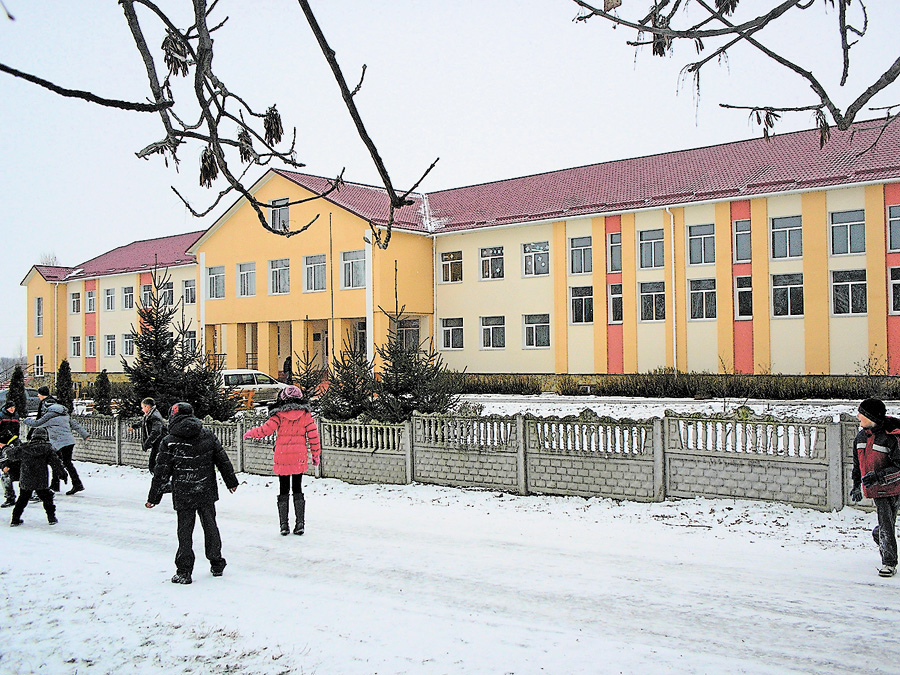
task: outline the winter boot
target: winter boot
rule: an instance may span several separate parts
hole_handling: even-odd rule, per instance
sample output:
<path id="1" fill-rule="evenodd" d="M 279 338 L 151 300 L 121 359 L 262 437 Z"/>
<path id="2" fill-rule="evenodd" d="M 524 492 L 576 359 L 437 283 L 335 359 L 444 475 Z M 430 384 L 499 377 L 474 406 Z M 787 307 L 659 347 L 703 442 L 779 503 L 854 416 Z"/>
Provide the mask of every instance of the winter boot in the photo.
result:
<path id="1" fill-rule="evenodd" d="M 48 523 L 51 525 L 57 525 L 58 521 L 55 514 L 56 512 L 56 506 L 52 503 L 48 505 L 45 504 L 45 509 L 47 517 Z"/>
<path id="2" fill-rule="evenodd" d="M 280 527 L 280 532 L 282 536 L 290 535 L 289 520 L 289 510 L 288 495 L 278 495 L 277 499 Z"/>
<path id="3" fill-rule="evenodd" d="M 73 495 L 84 490 L 83 484 L 77 472 L 73 465 L 69 471 L 70 478 L 72 483 L 71 489 L 66 492 L 66 495 Z"/>
<path id="4" fill-rule="evenodd" d="M 9 473 L 2 473 L 2 485 L 3 483 L 5 501 L 0 506 L 0 508 L 7 508 L 12 506 L 15 504 L 16 494 L 12 484 L 12 480 Z"/>
<path id="5" fill-rule="evenodd" d="M 188 585 L 192 583 L 192 578 L 190 573 L 177 572 L 171 579 L 171 582 L 175 584 Z"/>
<path id="6" fill-rule="evenodd" d="M 293 500 L 295 512 L 295 526 L 293 530 L 293 534 L 298 535 L 304 534 L 305 526 L 305 497 L 302 493 L 298 495 L 294 493 Z"/>

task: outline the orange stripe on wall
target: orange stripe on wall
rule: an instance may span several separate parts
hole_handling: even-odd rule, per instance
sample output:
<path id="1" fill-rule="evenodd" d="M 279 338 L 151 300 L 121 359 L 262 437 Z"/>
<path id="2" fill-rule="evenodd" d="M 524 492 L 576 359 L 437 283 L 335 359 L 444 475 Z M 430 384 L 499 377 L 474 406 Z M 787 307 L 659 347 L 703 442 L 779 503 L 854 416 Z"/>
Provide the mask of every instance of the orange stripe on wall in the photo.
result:
<path id="1" fill-rule="evenodd" d="M 593 338 L 593 368 L 595 373 L 607 373 L 608 347 L 607 330 L 607 318 L 608 313 L 605 275 L 607 267 L 606 252 L 606 226 L 604 217 L 592 218 L 591 224 L 593 263 L 591 279 L 594 291 L 593 296 L 594 317 L 592 334 Z"/>
<path id="2" fill-rule="evenodd" d="M 729 202 L 719 202 L 714 207 L 715 214 L 716 288 L 717 341 L 718 365 L 719 372 L 730 373 L 734 371 L 734 322 L 728 319 L 734 316 L 734 296 L 730 289 L 734 286 L 732 266 L 731 210 Z"/>
<path id="3" fill-rule="evenodd" d="M 886 265 L 880 261 L 887 261 L 885 238 L 885 217 L 886 209 L 882 185 L 872 185 L 865 187 L 866 256 L 867 302 L 868 356 L 873 360 L 873 364 L 887 365 L 888 344 L 887 323 L 888 308 Z"/>
<path id="4" fill-rule="evenodd" d="M 828 233 L 826 192 L 821 191 L 801 194 L 801 201 L 803 248 L 804 337 L 805 351 L 805 373 L 810 374 L 826 374 L 830 372 L 830 345 L 829 322 L 830 309 L 828 259 L 828 236 L 821 236 L 822 231 Z"/>
<path id="5" fill-rule="evenodd" d="M 608 324 L 608 309 L 599 319 L 595 313 L 595 321 L 602 321 L 606 328 L 606 368 L 608 373 L 624 374 L 624 349 L 623 328 L 622 324 Z M 620 215 L 605 217 L 606 235 L 622 232 L 622 219 Z M 612 273 L 605 276 L 606 282 L 602 289 L 603 296 L 608 299 L 608 285 L 613 284 L 622 284 L 622 273 Z M 623 296 L 628 293 L 623 284 Z M 623 262 L 625 259 L 625 249 L 623 244 Z M 606 238 L 604 238 L 603 247 L 606 248 Z M 603 307 L 606 307 L 606 300 Z"/>
<path id="6" fill-rule="evenodd" d="M 733 365 L 735 373 L 752 374 L 754 361 L 753 340 L 753 320 L 732 320 L 733 344 Z M 750 220 L 751 216 L 750 200 L 742 200 L 730 203 L 731 221 L 742 220 Z M 736 301 L 735 294 L 735 278 L 742 276 L 752 276 L 752 267 L 750 263 L 732 263 L 732 286 L 730 291 L 734 300 L 732 304 L 733 317 L 737 314 L 734 305 Z M 751 245 L 753 235 L 751 232 Z M 756 288 L 751 290 L 756 293 Z M 730 230 L 729 234 L 734 235 Z"/>

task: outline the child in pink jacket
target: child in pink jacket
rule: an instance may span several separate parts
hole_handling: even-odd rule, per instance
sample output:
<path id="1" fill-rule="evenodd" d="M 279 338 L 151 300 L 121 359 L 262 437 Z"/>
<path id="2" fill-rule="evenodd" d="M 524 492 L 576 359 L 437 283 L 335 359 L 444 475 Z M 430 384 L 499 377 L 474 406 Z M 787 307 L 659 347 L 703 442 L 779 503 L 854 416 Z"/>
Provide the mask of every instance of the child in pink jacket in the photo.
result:
<path id="1" fill-rule="evenodd" d="M 305 499 L 302 489 L 302 477 L 308 468 L 310 452 L 313 466 L 318 466 L 320 459 L 320 442 L 316 424 L 308 408 L 300 403 L 304 394 L 298 387 L 291 385 L 280 392 L 276 406 L 270 412 L 270 417 L 265 423 L 246 432 L 242 438 L 261 438 L 276 434 L 274 454 L 274 473 L 279 477 L 280 489 L 277 499 L 281 535 L 289 535 L 289 496 L 292 491 L 296 519 L 293 531 L 294 535 L 303 535 L 305 527 Z"/>

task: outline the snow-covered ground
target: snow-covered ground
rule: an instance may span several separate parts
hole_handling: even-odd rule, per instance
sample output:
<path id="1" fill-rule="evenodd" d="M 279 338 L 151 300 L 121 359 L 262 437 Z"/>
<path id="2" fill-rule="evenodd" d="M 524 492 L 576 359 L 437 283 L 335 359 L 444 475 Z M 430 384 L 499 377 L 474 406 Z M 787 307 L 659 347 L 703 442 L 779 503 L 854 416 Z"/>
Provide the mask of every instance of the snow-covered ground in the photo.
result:
<path id="1" fill-rule="evenodd" d="M 870 534 L 875 515 L 849 509 L 829 514 L 761 502 L 699 499 L 650 504 L 594 499 L 526 496 L 431 486 L 355 486 L 328 479 L 306 481 L 308 531 L 303 537 L 278 535 L 274 480 L 245 474 L 235 495 L 223 491 L 218 510 L 228 567 L 223 578 L 212 578 L 203 555 L 199 524 L 194 538 L 198 559 L 192 586 L 174 586 L 175 516 L 168 498 L 154 510 L 143 508 L 150 476 L 139 469 L 82 464 L 87 491 L 73 497 L 57 496 L 60 525 L 48 527 L 39 504 L 28 505 L 21 528 L 0 527 L 0 674 L 77 675 L 108 673 L 372 674 L 539 673 L 897 673 L 900 669 L 900 578 L 880 579 L 875 572 L 880 560 Z"/>

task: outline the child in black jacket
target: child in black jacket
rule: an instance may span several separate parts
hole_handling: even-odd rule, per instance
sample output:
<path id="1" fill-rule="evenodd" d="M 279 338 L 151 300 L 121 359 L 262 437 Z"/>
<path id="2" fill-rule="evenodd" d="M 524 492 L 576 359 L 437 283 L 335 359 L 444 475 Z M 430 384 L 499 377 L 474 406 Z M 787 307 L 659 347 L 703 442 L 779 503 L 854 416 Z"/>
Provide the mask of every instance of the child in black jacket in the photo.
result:
<path id="1" fill-rule="evenodd" d="M 42 501 L 49 525 L 57 525 L 56 510 L 53 500 L 53 493 L 49 488 L 48 466 L 52 468 L 55 480 L 68 481 L 68 476 L 61 460 L 49 442 L 49 434 L 45 428 L 36 428 L 30 441 L 17 447 L 7 446 L 9 459 L 20 462 L 20 492 L 12 513 L 11 526 L 17 526 L 22 524 L 21 516 L 33 493 L 37 494 Z"/>

